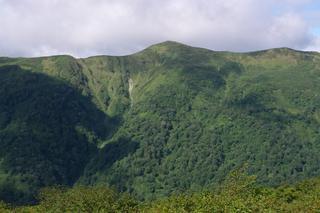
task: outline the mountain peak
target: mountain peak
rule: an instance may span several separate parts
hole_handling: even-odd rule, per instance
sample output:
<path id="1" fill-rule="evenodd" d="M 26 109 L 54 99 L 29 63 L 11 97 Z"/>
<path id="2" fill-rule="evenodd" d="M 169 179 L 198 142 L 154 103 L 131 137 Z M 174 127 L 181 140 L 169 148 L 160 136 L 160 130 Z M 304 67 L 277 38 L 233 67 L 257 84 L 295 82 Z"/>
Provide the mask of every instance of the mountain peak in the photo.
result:
<path id="1" fill-rule="evenodd" d="M 194 47 L 189 45 L 174 41 L 169 40 L 167 41 L 166 41 L 152 45 L 142 51 L 143 52 L 147 51 L 148 52 L 150 51 L 159 54 L 166 54 L 169 52 L 177 54 L 184 53 L 184 54 L 191 51 L 192 52 L 205 53 L 212 52 L 212 50 L 204 49 L 205 48 Z"/>
<path id="2" fill-rule="evenodd" d="M 162 42 L 149 46 L 151 47 L 146 48 L 149 49 L 149 48 L 151 49 L 166 48 L 176 48 L 187 47 L 191 47 L 189 46 L 179 42 L 169 40 L 167 41 Z"/>
<path id="3" fill-rule="evenodd" d="M 184 44 L 183 43 L 171 40 L 169 40 L 162 42 L 158 43 L 158 45 L 179 45 L 188 46 Z"/>

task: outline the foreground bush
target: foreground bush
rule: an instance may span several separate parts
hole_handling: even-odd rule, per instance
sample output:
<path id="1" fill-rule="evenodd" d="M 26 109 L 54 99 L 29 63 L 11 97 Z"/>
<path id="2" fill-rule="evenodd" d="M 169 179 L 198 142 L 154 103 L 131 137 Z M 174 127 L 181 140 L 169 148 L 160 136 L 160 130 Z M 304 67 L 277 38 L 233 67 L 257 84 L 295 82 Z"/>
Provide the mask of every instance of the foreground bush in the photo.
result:
<path id="1" fill-rule="evenodd" d="M 296 184 L 292 186 L 282 186 L 277 188 L 263 187 L 256 186 L 255 177 L 243 175 L 243 171 L 237 171 L 232 173 L 222 185 L 214 190 L 203 192 L 175 195 L 159 200 L 147 202 L 138 202 L 133 198 L 126 194 L 117 193 L 116 191 L 102 186 L 92 187 L 77 186 L 70 189 L 56 187 L 43 189 L 39 195 L 39 204 L 35 206 L 11 208 L 4 203 L 0 203 L 0 212 L 93 212 L 175 212 L 320 212 L 320 179 L 313 179 Z"/>
<path id="2" fill-rule="evenodd" d="M 137 210 L 138 202 L 131 197 L 126 194 L 120 194 L 113 190 L 106 187 L 91 187 L 77 186 L 70 189 L 58 188 L 46 188 L 41 191 L 39 195 L 40 202 L 39 205 L 27 207 L 16 208 L 15 211 L 20 212 L 91 212 L 136 212 Z"/>
<path id="3" fill-rule="evenodd" d="M 320 212 L 320 179 L 309 180 L 294 186 L 284 186 L 277 188 L 268 188 L 258 187 L 255 183 L 255 178 L 241 175 L 233 173 L 222 187 L 215 192 L 208 192 L 196 193 L 172 196 L 163 200 L 155 201 L 146 205 L 141 209 L 145 212 Z"/>

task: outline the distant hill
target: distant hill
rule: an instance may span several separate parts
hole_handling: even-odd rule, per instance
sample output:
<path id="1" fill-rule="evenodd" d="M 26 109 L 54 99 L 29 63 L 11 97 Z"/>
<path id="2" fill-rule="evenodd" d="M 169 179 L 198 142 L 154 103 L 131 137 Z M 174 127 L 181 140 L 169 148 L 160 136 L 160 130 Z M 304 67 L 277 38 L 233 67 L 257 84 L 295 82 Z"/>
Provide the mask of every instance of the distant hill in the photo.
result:
<path id="1" fill-rule="evenodd" d="M 248 164 L 248 172 L 257 176 L 258 183 L 265 185 L 275 185 L 294 182 L 320 174 L 320 54 L 315 52 L 305 52 L 282 48 L 246 53 L 216 52 L 169 41 L 154 45 L 138 53 L 127 56 L 100 56 L 77 59 L 70 56 L 58 56 L 35 58 L 0 58 L 0 199 L 11 202 L 24 203 L 33 201 L 37 190 L 43 186 L 80 184 L 91 185 L 104 184 L 135 195 L 139 199 L 153 199 L 188 190 L 197 191 L 220 183 L 230 171 L 244 164 Z"/>

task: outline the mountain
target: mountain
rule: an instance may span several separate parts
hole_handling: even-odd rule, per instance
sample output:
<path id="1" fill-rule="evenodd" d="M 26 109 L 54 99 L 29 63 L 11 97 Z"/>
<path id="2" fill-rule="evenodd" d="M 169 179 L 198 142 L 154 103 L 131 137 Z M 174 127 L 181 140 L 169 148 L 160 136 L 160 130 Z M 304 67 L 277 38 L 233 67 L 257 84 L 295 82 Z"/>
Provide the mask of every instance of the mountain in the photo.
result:
<path id="1" fill-rule="evenodd" d="M 148 200 L 188 190 L 195 191 L 218 184 L 234 169 L 247 164 L 249 173 L 256 175 L 259 183 L 265 185 L 276 185 L 295 182 L 310 177 L 320 176 L 320 54 L 315 52 L 305 52 L 282 48 L 246 53 L 217 52 L 169 41 L 154 45 L 140 52 L 127 56 L 99 56 L 77 59 L 70 56 L 58 56 L 35 58 L 0 58 L 0 198 L 6 201 L 21 203 L 33 201 L 38 188 L 53 185 L 104 185 L 115 186 L 118 190 L 131 193 L 139 199 Z"/>

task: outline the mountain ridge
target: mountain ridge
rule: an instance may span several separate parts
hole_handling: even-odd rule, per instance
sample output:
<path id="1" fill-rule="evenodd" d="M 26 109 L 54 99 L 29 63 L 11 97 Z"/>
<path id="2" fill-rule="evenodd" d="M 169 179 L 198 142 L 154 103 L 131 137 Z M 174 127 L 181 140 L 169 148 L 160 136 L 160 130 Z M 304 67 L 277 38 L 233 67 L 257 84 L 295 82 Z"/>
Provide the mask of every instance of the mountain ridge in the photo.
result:
<path id="1" fill-rule="evenodd" d="M 0 190 L 0 198 L 8 201 L 21 203 L 34 201 L 37 189 L 53 185 L 107 185 L 129 193 L 142 200 L 150 200 L 179 192 L 200 190 L 220 183 L 230 171 L 248 163 L 248 172 L 257 176 L 258 183 L 264 185 L 276 185 L 295 182 L 311 177 L 320 176 L 320 133 L 318 128 L 320 121 L 320 58 L 318 54 L 296 51 L 284 48 L 247 53 L 218 52 L 189 46 L 174 42 L 164 42 L 128 56 L 96 56 L 78 59 L 71 56 L 62 56 L 31 58 L 0 58 L 0 95 L 0 151 Z M 9 165 L 5 159 L 20 159 Z M 71 176 L 67 170 L 73 171 Z"/>
<path id="2" fill-rule="evenodd" d="M 276 50 L 288 50 L 297 52 L 306 53 L 319 54 L 320 52 L 318 51 L 304 50 L 300 50 L 288 47 L 277 47 L 247 51 L 238 51 L 218 50 L 214 50 L 209 48 L 205 48 L 203 47 L 185 44 L 181 42 L 171 40 L 167 40 L 165 41 L 149 45 L 141 50 L 128 54 L 124 55 L 115 55 L 101 54 L 84 57 L 78 57 L 74 56 L 71 54 L 66 54 L 48 55 L 44 56 L 28 57 L 16 57 L 0 56 L 0 58 L 12 59 L 17 58 L 25 59 L 36 58 L 40 58 L 55 57 L 64 56 L 71 57 L 77 59 L 87 59 L 93 57 L 126 57 L 138 54 L 153 47 L 166 46 L 182 46 L 190 48 L 196 48 L 214 52 L 223 53 L 247 54 L 261 52 Z"/>

